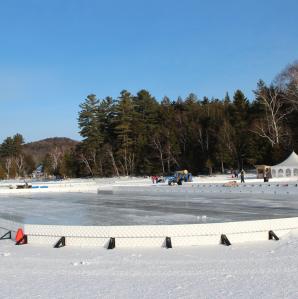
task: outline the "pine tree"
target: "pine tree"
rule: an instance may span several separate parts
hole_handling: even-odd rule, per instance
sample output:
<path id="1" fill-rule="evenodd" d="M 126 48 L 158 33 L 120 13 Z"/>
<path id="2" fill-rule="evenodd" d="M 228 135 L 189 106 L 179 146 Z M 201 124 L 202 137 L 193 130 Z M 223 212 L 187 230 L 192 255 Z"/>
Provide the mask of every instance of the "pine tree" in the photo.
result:
<path id="1" fill-rule="evenodd" d="M 247 152 L 249 140 L 247 137 L 249 133 L 249 103 L 242 91 L 236 90 L 233 97 L 233 102 L 230 108 L 229 115 L 230 113 L 230 122 L 235 132 L 234 137 L 235 152 L 236 156 L 234 157 L 237 163 L 236 168 L 241 169 L 245 163 L 245 159 L 247 159 L 248 152 Z"/>
<path id="2" fill-rule="evenodd" d="M 136 171 L 143 175 L 150 174 L 153 166 L 153 157 L 152 153 L 153 151 L 152 142 L 152 137 L 156 130 L 159 125 L 157 116 L 159 107 L 157 101 L 151 96 L 149 92 L 145 90 L 140 90 L 137 94 L 133 99 L 134 107 L 133 130 L 133 138 L 135 141 L 134 151 L 136 155 Z"/>
<path id="3" fill-rule="evenodd" d="M 79 117 L 78 121 L 79 123 L 80 133 L 84 139 L 83 138 L 82 145 L 82 155 L 88 162 L 91 168 L 92 175 L 103 175 L 102 166 L 100 156 L 102 147 L 104 142 L 104 138 L 101 129 L 102 125 L 98 116 L 99 105 L 99 101 L 94 94 L 92 94 L 87 96 L 85 102 L 80 105 L 81 110 L 79 113 Z"/>
<path id="4" fill-rule="evenodd" d="M 135 153 L 133 150 L 134 145 L 133 134 L 133 129 L 132 127 L 134 115 L 134 106 L 131 94 L 127 91 L 123 90 L 120 95 L 116 108 L 115 116 L 114 120 L 115 126 L 115 133 L 117 141 L 117 149 L 118 160 L 121 166 L 123 174 L 128 175 L 133 174 L 135 165 Z"/>

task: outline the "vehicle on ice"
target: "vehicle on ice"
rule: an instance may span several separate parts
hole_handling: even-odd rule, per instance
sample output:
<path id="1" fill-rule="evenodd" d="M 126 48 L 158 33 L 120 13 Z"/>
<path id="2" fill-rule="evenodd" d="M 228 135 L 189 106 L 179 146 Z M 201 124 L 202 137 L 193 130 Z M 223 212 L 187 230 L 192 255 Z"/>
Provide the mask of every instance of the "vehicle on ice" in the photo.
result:
<path id="1" fill-rule="evenodd" d="M 168 181 L 168 185 L 173 185 L 175 184 L 182 185 L 183 182 L 192 182 L 192 174 L 190 173 L 186 170 L 181 170 L 183 171 L 177 171 L 171 176 L 166 177 L 166 178 Z"/>

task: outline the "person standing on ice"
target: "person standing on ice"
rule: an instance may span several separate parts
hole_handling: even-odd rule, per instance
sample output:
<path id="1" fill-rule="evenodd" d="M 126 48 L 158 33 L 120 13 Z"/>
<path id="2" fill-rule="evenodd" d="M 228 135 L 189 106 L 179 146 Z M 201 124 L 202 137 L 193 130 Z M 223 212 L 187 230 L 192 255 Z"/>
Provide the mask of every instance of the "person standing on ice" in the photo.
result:
<path id="1" fill-rule="evenodd" d="M 240 173 L 241 183 L 245 183 L 244 177 L 244 173 L 245 175 L 243 168 Z"/>
<path id="2" fill-rule="evenodd" d="M 235 178 L 238 178 L 238 171 L 236 170 L 235 169 L 234 174 Z"/>

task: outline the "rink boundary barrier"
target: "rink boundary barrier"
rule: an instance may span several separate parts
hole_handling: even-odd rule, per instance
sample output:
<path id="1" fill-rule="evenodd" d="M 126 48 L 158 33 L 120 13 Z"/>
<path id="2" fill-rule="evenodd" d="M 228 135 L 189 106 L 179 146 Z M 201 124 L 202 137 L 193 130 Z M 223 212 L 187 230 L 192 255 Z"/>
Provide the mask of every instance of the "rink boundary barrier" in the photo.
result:
<path id="1" fill-rule="evenodd" d="M 12 239 L 12 233 L 10 230 L 5 233 L 3 233 L 5 234 L 0 237 L 0 240 Z"/>
<path id="2" fill-rule="evenodd" d="M 288 218 L 248 221 L 244 221 L 220 223 L 200 224 L 172 225 L 147 225 L 125 226 L 76 226 L 40 225 L 24 224 L 24 232 L 27 236 L 29 244 L 47 244 L 57 248 L 65 246 L 100 247 L 111 249 L 115 248 L 148 247 L 159 247 L 172 248 L 184 246 L 214 245 L 219 244 L 225 245 L 245 242 L 256 241 L 277 240 L 281 238 L 292 231 L 298 230 L 298 217 Z M 60 242 L 64 246 L 56 246 Z"/>

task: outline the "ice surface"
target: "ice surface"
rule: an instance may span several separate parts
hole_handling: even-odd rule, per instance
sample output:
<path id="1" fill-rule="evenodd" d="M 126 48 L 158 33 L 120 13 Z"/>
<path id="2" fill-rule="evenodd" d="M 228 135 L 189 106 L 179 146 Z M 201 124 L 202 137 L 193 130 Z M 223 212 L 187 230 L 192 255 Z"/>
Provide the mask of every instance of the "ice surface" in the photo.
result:
<path id="1" fill-rule="evenodd" d="M 155 196 L 151 195 L 112 194 L 56 193 L 39 193 L 34 194 L 14 195 L 0 195 L 0 218 L 26 223 L 39 224 L 84 225 L 118 225 L 153 224 L 176 224 L 222 222 L 231 221 L 266 219 L 272 218 L 293 217 L 298 216 L 298 200 L 297 196 L 270 194 L 189 194 L 178 196 L 167 194 Z"/>

